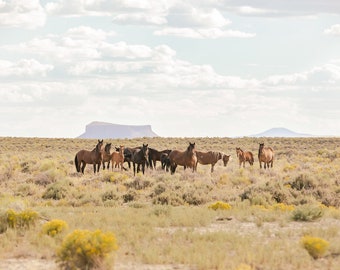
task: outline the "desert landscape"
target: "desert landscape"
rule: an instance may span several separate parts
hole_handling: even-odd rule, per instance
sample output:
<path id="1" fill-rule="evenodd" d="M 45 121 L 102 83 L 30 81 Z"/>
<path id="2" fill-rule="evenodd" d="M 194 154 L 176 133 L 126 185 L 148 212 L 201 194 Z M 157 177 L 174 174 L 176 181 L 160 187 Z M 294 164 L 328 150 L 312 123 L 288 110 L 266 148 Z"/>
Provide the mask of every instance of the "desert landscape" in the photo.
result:
<path id="1" fill-rule="evenodd" d="M 139 173 L 134 176 L 131 168 L 124 172 L 116 168 L 93 173 L 93 165 L 87 165 L 84 175 L 77 172 L 74 163 L 75 154 L 82 149 L 92 150 L 97 143 L 97 139 L 31 138 L 0 137 L 0 269 L 198 269 L 264 270 L 269 269 L 340 269 L 340 137 L 292 138 L 209 138 L 168 138 L 104 139 L 104 143 L 110 143 L 114 146 L 136 147 L 145 143 L 158 150 L 169 149 L 185 150 L 189 142 L 195 142 L 197 151 L 220 151 L 232 156 L 225 168 L 220 160 L 211 174 L 210 165 L 198 165 L 196 173 L 179 166 L 173 175 L 161 169 L 159 161 L 155 169 L 146 168 L 145 174 Z M 75 264 L 72 258 L 64 254 L 71 254 L 74 242 L 67 242 L 74 232 L 96 232 L 101 241 L 98 249 L 84 255 L 88 262 Z M 273 169 L 260 169 L 257 155 L 260 142 L 273 148 L 275 155 Z M 240 167 L 235 151 L 236 147 L 253 152 L 255 161 L 252 167 L 247 163 Z M 53 222 L 59 226 L 54 231 L 50 230 Z"/>

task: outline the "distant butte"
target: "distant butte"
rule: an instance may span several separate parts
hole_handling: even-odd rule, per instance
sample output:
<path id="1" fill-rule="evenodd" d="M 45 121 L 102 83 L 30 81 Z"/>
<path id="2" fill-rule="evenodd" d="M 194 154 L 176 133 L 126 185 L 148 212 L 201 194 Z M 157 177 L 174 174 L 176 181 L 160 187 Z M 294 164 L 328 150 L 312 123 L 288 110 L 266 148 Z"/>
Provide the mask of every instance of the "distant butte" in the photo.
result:
<path id="1" fill-rule="evenodd" d="M 152 131 L 151 125 L 124 125 L 102 122 L 95 121 L 87 125 L 86 124 L 85 133 L 81 134 L 78 138 L 97 139 L 97 138 L 104 139 L 129 139 L 143 137 L 160 137 L 156 133 Z"/>

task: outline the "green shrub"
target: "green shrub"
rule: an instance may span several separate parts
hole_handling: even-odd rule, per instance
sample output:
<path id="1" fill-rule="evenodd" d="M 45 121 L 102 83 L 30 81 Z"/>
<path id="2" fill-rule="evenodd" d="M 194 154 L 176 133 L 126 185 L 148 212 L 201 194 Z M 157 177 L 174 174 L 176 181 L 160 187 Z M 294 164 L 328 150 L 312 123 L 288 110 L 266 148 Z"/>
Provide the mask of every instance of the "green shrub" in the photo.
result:
<path id="1" fill-rule="evenodd" d="M 326 252 L 329 246 L 329 242 L 321 238 L 309 236 L 305 236 L 301 238 L 301 243 L 302 245 L 314 259 L 316 259 L 322 257 Z"/>
<path id="2" fill-rule="evenodd" d="M 66 222 L 62 220 L 54 219 L 56 220 L 52 220 L 44 224 L 42 228 L 42 233 L 50 236 L 53 237 L 57 235 L 64 231 L 68 228 L 68 226 Z"/>
<path id="3" fill-rule="evenodd" d="M 104 233 L 99 230 L 94 231 L 84 230 L 76 230 L 66 236 L 57 252 L 57 259 L 60 263 L 61 269 L 73 270 L 74 269 L 92 269 L 97 268 L 101 266 L 107 256 L 113 251 L 117 250 L 118 248 L 115 237 L 113 233 Z"/>
<path id="4" fill-rule="evenodd" d="M 50 199 L 59 200 L 65 198 L 67 193 L 67 189 L 65 185 L 59 182 L 58 182 L 48 186 L 45 192 L 43 193 L 42 198 L 45 199 Z"/>
<path id="5" fill-rule="evenodd" d="M 305 204 L 307 205 L 302 205 L 297 207 L 292 213 L 292 219 L 295 221 L 312 221 L 316 220 L 320 218 L 324 215 L 324 210 L 321 206 L 317 205 L 313 205 Z"/>

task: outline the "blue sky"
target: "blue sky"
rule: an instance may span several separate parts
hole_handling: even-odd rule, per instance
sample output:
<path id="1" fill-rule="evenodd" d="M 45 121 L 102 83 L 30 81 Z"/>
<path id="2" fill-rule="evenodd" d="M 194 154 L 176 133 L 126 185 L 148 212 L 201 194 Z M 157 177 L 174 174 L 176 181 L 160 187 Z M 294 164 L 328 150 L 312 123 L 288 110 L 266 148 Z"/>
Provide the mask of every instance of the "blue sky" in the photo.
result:
<path id="1" fill-rule="evenodd" d="M 275 0 L 271 1 L 245 0 L 154 0 L 150 1 L 128 0 L 0 0 L 0 119 L 1 123 L 0 136 L 35 137 L 75 137 L 83 133 L 86 125 L 93 121 L 101 121 L 119 124 L 138 125 L 150 124 L 156 133 L 165 137 L 225 137 L 250 135 L 275 127 L 284 127 L 303 133 L 340 136 L 340 2 L 333 0 Z"/>

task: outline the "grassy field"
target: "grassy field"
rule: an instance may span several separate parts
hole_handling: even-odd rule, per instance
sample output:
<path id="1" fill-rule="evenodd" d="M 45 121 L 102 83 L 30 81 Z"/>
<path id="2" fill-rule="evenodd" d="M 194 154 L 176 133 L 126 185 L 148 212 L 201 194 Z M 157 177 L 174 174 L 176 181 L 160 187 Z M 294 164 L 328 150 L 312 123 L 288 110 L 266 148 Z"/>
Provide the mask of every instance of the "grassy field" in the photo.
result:
<path id="1" fill-rule="evenodd" d="M 278 269 L 340 269 L 340 138 L 144 138 L 129 140 L 103 140 L 115 146 L 133 147 L 148 143 L 150 147 L 160 150 L 167 149 L 185 150 L 189 142 L 195 142 L 198 151 L 221 151 L 232 156 L 226 168 L 220 160 L 216 165 L 214 173 L 210 173 L 210 166 L 199 165 L 195 173 L 178 166 L 174 175 L 161 170 L 159 162 L 157 169 L 133 176 L 133 171 L 105 170 L 94 176 L 92 165 L 88 165 L 84 175 L 77 173 L 73 162 L 76 152 L 82 149 L 92 150 L 98 140 L 69 139 L 19 138 L 2 137 L 0 141 L 0 269 L 58 269 L 56 253 L 66 235 L 75 230 L 100 230 L 104 232 L 113 232 L 117 240 L 118 247 L 99 268 L 106 269 L 227 269 L 237 270 Z M 17 213 L 29 210 L 38 214 L 38 218 L 32 223 L 11 227 L 5 217 L 11 209 Z M 259 142 L 272 147 L 275 153 L 274 167 L 268 170 L 260 169 L 257 156 Z M 67 222 L 68 228 L 54 238 L 41 232 L 45 223 L 55 219 Z M 239 168 L 235 147 L 254 152 L 255 165 Z M 325 240 L 328 244 L 324 251 L 317 245 L 313 253 L 303 240 L 307 236 Z"/>

